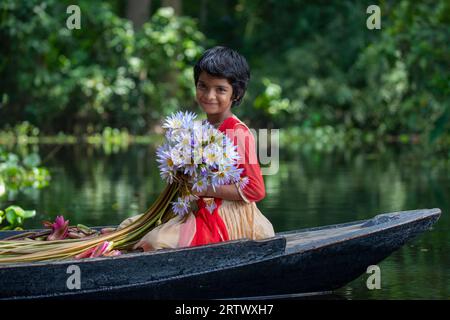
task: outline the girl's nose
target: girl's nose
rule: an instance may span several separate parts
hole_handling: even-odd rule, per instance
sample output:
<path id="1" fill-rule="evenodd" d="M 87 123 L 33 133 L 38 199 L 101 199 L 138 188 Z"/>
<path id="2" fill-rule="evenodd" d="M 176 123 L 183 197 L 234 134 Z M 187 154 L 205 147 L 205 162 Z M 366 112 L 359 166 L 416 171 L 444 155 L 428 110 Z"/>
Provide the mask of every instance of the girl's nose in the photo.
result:
<path id="1" fill-rule="evenodd" d="M 215 93 L 213 89 L 209 89 L 211 90 L 208 90 L 207 94 L 205 95 L 207 95 L 207 99 L 210 100 L 214 100 L 215 98 Z"/>

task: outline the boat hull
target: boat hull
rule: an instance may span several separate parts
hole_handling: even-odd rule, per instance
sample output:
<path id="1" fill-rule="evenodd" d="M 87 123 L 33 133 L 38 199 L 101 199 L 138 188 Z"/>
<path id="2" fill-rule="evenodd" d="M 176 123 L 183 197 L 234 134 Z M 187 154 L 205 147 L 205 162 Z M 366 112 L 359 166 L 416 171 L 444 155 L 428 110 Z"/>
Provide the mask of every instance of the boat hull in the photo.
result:
<path id="1" fill-rule="evenodd" d="M 47 299 L 52 298 L 103 299 L 220 299 L 293 294 L 336 290 L 366 272 L 368 266 L 377 264 L 416 236 L 431 228 L 440 215 L 440 209 L 429 209 L 380 215 L 369 220 L 318 228 L 308 229 L 278 234 L 273 238 L 260 241 L 235 241 L 198 247 L 119 256 L 118 257 L 21 264 L 0 266 L 0 299 Z M 68 268 L 75 265 L 79 268 L 80 288 L 70 289 Z"/>

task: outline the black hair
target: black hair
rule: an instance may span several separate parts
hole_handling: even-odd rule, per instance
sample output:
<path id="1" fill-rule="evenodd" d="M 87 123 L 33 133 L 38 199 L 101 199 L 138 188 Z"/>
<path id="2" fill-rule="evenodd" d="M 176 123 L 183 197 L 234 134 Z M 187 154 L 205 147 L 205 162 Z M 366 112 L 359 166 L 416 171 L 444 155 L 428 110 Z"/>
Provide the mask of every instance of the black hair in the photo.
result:
<path id="1" fill-rule="evenodd" d="M 216 46 L 205 51 L 194 67 L 194 78 L 196 87 L 201 73 L 204 71 L 212 76 L 220 78 L 226 78 L 232 87 L 233 91 L 232 98 L 232 107 L 237 106 L 241 103 L 247 89 L 248 83 L 250 79 L 250 69 L 245 57 L 234 50 L 223 46 Z"/>

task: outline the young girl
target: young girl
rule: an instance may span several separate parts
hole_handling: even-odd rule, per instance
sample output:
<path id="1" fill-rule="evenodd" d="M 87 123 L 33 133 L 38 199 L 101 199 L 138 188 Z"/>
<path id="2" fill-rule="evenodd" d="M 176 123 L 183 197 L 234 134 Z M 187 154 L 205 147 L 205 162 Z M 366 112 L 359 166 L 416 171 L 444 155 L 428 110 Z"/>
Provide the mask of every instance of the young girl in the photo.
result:
<path id="1" fill-rule="evenodd" d="M 244 96 L 250 76 L 249 67 L 245 58 L 235 51 L 225 47 L 215 47 L 206 51 L 194 67 L 194 76 L 196 88 L 196 100 L 207 115 L 207 120 L 219 130 L 225 133 L 237 147 L 240 158 L 239 167 L 244 169 L 241 175 L 247 183 L 245 186 L 236 185 L 225 185 L 218 187 L 213 190 L 210 186 L 204 193 L 196 193 L 200 198 L 197 202 L 199 210 L 189 213 L 187 217 L 178 216 L 155 228 L 147 234 L 135 245 L 135 249 L 141 248 L 145 251 L 167 248 L 173 248 L 193 246 L 223 241 L 245 238 L 257 240 L 274 236 L 274 229 L 266 217 L 260 212 L 255 203 L 265 198 L 265 190 L 264 183 L 256 155 L 255 141 L 247 126 L 232 113 L 232 108 L 240 104 Z M 127 219 L 120 225 L 119 229 L 124 227 L 140 216 Z M 212 213 L 207 209 L 215 206 Z"/>

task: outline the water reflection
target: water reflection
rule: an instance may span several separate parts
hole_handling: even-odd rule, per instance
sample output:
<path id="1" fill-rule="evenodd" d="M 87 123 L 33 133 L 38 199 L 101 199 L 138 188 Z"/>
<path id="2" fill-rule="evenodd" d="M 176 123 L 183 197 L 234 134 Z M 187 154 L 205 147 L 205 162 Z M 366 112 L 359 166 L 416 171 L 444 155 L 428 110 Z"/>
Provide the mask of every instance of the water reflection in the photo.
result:
<path id="1" fill-rule="evenodd" d="M 448 159 L 440 159 L 423 155 L 421 150 L 388 150 L 383 153 L 374 153 L 331 152 L 326 154 L 302 150 L 288 149 L 281 152 L 279 174 L 265 177 L 267 197 L 258 204 L 261 210 L 273 223 L 276 231 L 283 231 L 345 222 L 370 218 L 379 213 L 413 209 L 440 207 L 444 213 L 432 231 L 422 235 L 415 241 L 407 245 L 380 264 L 382 275 L 382 290 L 369 291 L 365 283 L 368 276 L 362 276 L 335 293 L 348 299 L 374 298 L 379 299 L 391 298 L 398 299 L 422 298 L 448 299 L 450 295 L 450 236 L 449 202 L 450 188 L 450 165 Z M 114 225 L 128 217 L 146 210 L 163 188 L 154 157 L 155 148 L 147 145 L 132 145 L 125 149 L 108 152 L 92 145 L 64 145 L 46 161 L 52 176 L 51 185 L 44 190 L 31 190 L 19 194 L 15 202 L 26 209 L 37 209 L 38 215 L 33 221 L 27 221 L 27 228 L 41 227 L 41 220 L 52 220 L 57 214 L 62 214 L 74 223 L 83 223 L 89 225 Z M 43 160 L 55 147 L 50 145 L 41 145 L 38 150 Z M 0 198 L 0 207 L 5 207 L 10 203 L 4 198 Z"/>

